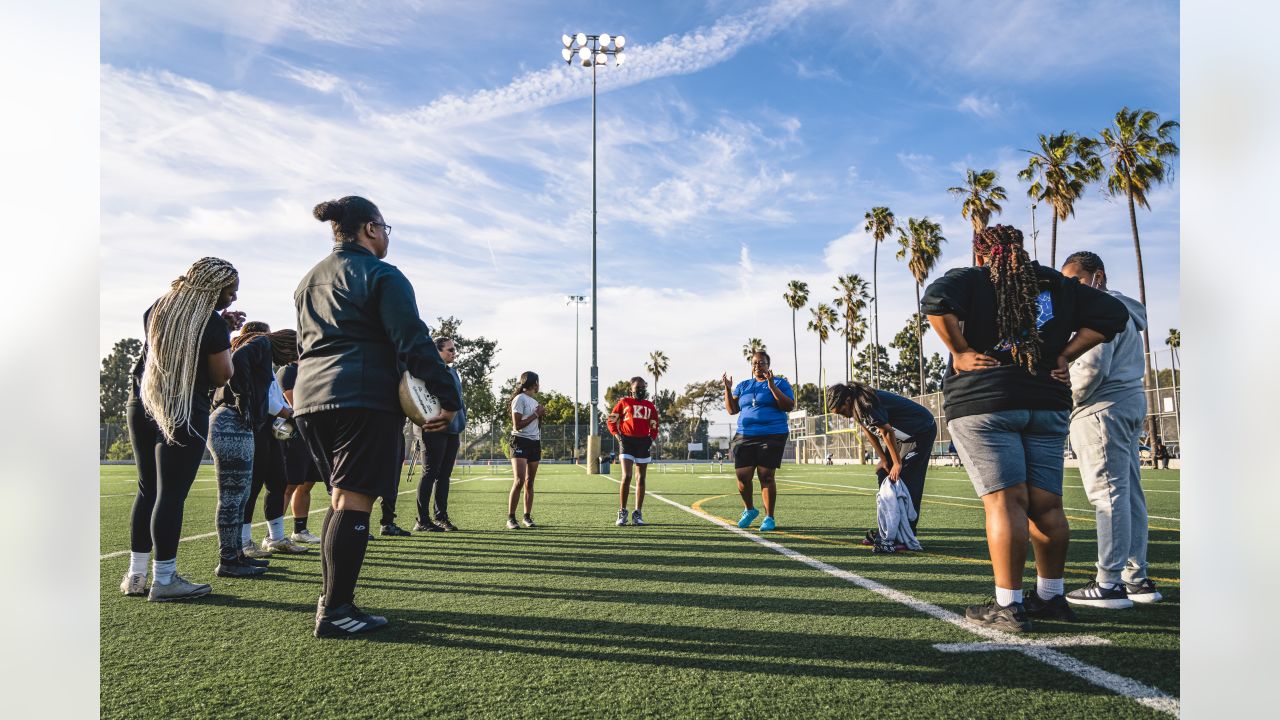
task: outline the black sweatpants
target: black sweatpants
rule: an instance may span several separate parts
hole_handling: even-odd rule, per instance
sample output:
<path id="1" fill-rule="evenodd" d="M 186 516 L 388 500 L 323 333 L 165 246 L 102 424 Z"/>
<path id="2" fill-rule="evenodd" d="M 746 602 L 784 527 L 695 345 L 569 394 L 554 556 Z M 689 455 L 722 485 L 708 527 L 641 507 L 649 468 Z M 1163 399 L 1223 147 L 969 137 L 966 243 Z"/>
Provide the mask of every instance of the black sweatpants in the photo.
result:
<path id="1" fill-rule="evenodd" d="M 166 443 L 156 423 L 145 411 L 140 402 L 127 405 L 127 424 L 139 478 L 137 494 L 131 511 L 131 550 L 135 552 L 154 552 L 153 559 L 161 562 L 175 559 L 181 532 L 185 500 L 197 474 L 205 448 L 205 439 L 185 428 L 178 428 L 173 445 Z M 207 435 L 209 422 L 208 412 L 196 413 L 191 418 L 191 427 Z"/>
<path id="2" fill-rule="evenodd" d="M 265 486 L 267 491 L 264 503 L 264 519 L 273 520 L 284 515 L 284 493 L 287 483 L 283 443 L 275 438 L 271 426 L 267 425 L 254 431 L 254 450 L 251 488 L 244 512 L 243 523 L 251 523 L 260 490 Z"/>
<path id="3" fill-rule="evenodd" d="M 460 446 L 460 438 L 459 434 L 441 433 L 422 433 L 422 473 L 417 490 L 417 519 L 420 524 L 424 524 L 431 519 L 440 519 L 447 516 L 450 478 Z M 434 495 L 435 508 L 432 514 L 430 506 Z"/>
<path id="4" fill-rule="evenodd" d="M 899 479 L 905 483 L 913 505 L 917 513 L 917 519 L 910 522 L 913 533 L 918 524 L 926 476 L 936 433 L 930 433 L 926 435 L 920 435 L 899 443 L 898 448 L 902 463 Z M 888 473 L 884 470 L 877 470 L 878 486 L 886 480 Z"/>

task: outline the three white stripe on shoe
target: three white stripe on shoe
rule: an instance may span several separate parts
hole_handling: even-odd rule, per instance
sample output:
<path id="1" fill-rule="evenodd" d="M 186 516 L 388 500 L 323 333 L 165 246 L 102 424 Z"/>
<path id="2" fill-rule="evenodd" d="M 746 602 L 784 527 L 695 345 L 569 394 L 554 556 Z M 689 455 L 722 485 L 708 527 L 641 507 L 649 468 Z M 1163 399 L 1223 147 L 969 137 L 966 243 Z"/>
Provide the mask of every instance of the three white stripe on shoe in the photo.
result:
<path id="1" fill-rule="evenodd" d="M 358 621 L 353 618 L 348 617 L 336 621 L 332 621 L 332 624 L 342 629 L 352 633 L 357 632 L 368 624 L 362 621 Z"/>

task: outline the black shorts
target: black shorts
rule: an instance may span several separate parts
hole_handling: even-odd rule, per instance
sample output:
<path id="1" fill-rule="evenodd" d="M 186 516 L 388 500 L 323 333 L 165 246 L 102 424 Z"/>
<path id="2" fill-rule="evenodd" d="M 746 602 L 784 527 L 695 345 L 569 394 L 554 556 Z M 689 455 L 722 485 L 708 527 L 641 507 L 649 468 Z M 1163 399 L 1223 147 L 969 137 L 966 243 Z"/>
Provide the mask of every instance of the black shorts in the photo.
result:
<path id="1" fill-rule="evenodd" d="M 523 459 L 529 462 L 540 462 L 542 455 L 541 443 L 540 440 L 535 440 L 513 435 L 511 439 L 511 459 Z"/>
<path id="2" fill-rule="evenodd" d="M 781 434 L 754 436 L 743 436 L 737 433 L 732 440 L 731 449 L 733 455 L 735 468 L 754 467 L 763 467 L 775 469 L 780 467 L 788 435 L 782 432 Z"/>
<path id="3" fill-rule="evenodd" d="M 349 408 L 310 413 L 296 418 L 299 431 L 311 453 L 321 478 L 328 478 L 332 487 L 375 497 L 382 497 L 396 490 L 400 473 L 399 457 L 403 416 L 395 413 L 358 408 Z"/>
<path id="4" fill-rule="evenodd" d="M 281 441 L 284 450 L 286 483 L 290 485 L 299 485 L 324 481 L 313 459 L 304 439 L 299 434 L 292 439 L 285 441 Z"/>
<path id="5" fill-rule="evenodd" d="M 648 435 L 640 437 L 633 437 L 622 435 L 621 440 L 621 450 L 620 457 L 640 464 L 651 463 L 652 438 Z"/>

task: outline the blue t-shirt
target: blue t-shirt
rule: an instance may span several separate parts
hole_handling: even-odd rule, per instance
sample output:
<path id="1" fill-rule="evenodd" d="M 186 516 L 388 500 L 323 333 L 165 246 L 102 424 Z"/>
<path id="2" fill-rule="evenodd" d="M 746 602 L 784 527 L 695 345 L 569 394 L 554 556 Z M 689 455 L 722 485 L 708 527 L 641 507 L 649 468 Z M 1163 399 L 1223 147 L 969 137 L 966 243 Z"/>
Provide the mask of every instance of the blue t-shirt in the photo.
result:
<path id="1" fill-rule="evenodd" d="M 744 436 L 756 436 L 788 433 L 787 413 L 779 409 L 767 382 L 748 379 L 738 383 L 733 390 L 733 395 L 738 401 L 740 409 L 737 424 L 737 432 Z M 787 397 L 794 399 L 793 389 L 785 378 L 775 377 L 774 384 Z"/>
<path id="2" fill-rule="evenodd" d="M 936 433 L 936 421 L 928 409 L 900 395 L 880 390 L 874 390 L 881 408 L 868 414 L 863 423 L 870 428 L 882 424 L 888 424 L 898 431 L 898 439 L 902 441 L 927 434 Z"/>

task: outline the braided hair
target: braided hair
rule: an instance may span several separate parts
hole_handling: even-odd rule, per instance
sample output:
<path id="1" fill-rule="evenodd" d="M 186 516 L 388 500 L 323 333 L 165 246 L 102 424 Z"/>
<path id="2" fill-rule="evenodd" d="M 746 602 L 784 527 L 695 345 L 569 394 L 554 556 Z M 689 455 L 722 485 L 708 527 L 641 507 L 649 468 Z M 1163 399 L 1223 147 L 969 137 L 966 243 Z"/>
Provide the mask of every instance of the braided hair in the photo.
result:
<path id="1" fill-rule="evenodd" d="M 846 385 L 842 383 L 830 386 L 826 391 L 827 409 L 837 408 L 851 399 L 855 419 L 860 423 L 865 423 L 868 415 L 880 407 L 880 403 L 872 387 L 860 382 L 852 381 Z"/>
<path id="2" fill-rule="evenodd" d="M 1037 324 L 1039 313 L 1037 275 L 1023 246 L 1023 234 L 1015 228 L 1007 225 L 996 225 L 984 229 L 974 237 L 973 246 L 975 254 L 985 259 L 996 294 L 996 329 L 1002 345 L 1009 348 L 1015 363 L 1034 375 L 1042 350 L 1042 341 Z"/>
<path id="3" fill-rule="evenodd" d="M 284 329 L 272 332 L 266 332 L 256 331 L 239 333 L 232 341 L 231 348 L 233 352 L 239 349 L 249 342 L 259 337 L 265 337 L 270 341 L 272 349 L 272 362 L 278 366 L 284 366 L 297 361 L 299 355 L 296 331 L 292 329 Z"/>
<path id="4" fill-rule="evenodd" d="M 177 429 L 182 426 L 195 432 L 190 423 L 193 395 L 199 363 L 208 361 L 199 355 L 199 347 L 205 327 L 223 291 L 238 280 L 238 272 L 228 261 L 212 257 L 205 257 L 195 262 L 186 272 L 171 283 L 171 289 L 158 300 L 151 313 L 147 327 L 147 357 L 144 365 L 140 396 L 144 409 L 154 419 L 166 441 L 173 444 Z"/>

